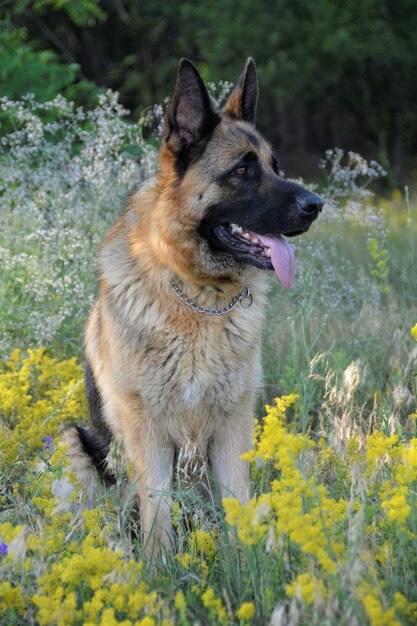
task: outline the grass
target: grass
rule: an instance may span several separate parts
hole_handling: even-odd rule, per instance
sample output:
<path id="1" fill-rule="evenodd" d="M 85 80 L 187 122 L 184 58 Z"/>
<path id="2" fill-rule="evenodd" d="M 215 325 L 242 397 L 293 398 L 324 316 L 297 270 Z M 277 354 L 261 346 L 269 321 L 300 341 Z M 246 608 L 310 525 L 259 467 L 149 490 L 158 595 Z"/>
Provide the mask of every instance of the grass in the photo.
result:
<path id="1" fill-rule="evenodd" d="M 371 415 L 376 393 L 385 398 L 389 397 L 390 410 L 394 410 L 392 392 L 398 385 L 408 387 L 412 344 L 408 329 L 416 316 L 417 300 L 415 287 L 416 265 L 414 242 L 417 238 L 417 222 L 416 207 L 411 207 L 395 194 L 396 200 L 380 200 L 387 226 L 387 235 L 383 244 L 387 257 L 385 270 L 374 276 L 375 264 L 366 244 L 369 233 L 358 225 L 346 229 L 343 224 L 343 241 L 339 241 L 333 258 L 324 257 L 337 273 L 338 291 L 346 290 L 344 298 L 335 310 L 321 293 L 327 289 L 325 276 L 317 275 L 313 284 L 305 277 L 301 294 L 284 294 L 278 287 L 272 294 L 269 318 L 265 334 L 264 362 L 266 381 L 264 399 L 269 400 L 274 394 L 296 390 L 301 396 L 302 427 L 304 432 L 314 415 L 318 417 L 324 394 L 329 392 L 327 375 L 331 370 L 333 378 L 341 377 L 351 363 L 357 362 L 361 370 L 361 380 L 357 394 L 364 405 L 364 414 Z M 326 246 L 326 240 L 332 242 L 335 224 L 319 226 L 306 236 L 313 245 Z M 401 415 L 401 406 L 395 412 Z M 402 410 L 409 410 L 406 403 Z"/>
<path id="2" fill-rule="evenodd" d="M 155 152 L 144 148 L 135 163 L 123 147 L 134 141 L 135 131 L 123 124 L 114 103 L 105 103 L 87 120 L 60 101 L 57 126 L 49 129 L 48 139 L 32 116 L 34 103 L 3 106 L 21 117 L 15 135 L 10 137 L 0 161 L 2 197 L 0 253 L 3 265 L 0 312 L 2 361 L 0 367 L 0 620 L 6 625 L 163 625 L 226 624 L 411 626 L 417 622 L 417 443 L 416 410 L 417 343 L 410 330 L 417 322 L 416 254 L 417 202 L 410 189 L 376 200 L 366 187 L 378 169 L 353 155 L 346 161 L 339 151 L 329 152 L 324 165 L 328 171 L 327 210 L 309 233 L 296 241 L 297 280 L 292 290 L 284 290 L 273 278 L 263 344 L 265 383 L 257 414 L 260 419 L 258 436 L 247 462 L 252 464 L 253 498 L 246 507 L 231 499 L 221 507 L 208 504 L 196 492 L 179 486 L 173 494 L 172 518 L 176 529 L 176 549 L 148 559 L 138 538 L 137 513 L 133 490 L 123 473 L 113 489 L 98 488 L 97 502 L 89 509 L 78 506 L 75 499 L 68 511 L 52 496 L 53 481 L 65 475 L 65 455 L 58 438 L 62 427 L 86 417 L 81 352 L 82 327 L 94 296 L 94 249 L 122 202 L 122 195 L 155 167 Z M 36 150 L 35 165 L 28 166 L 27 151 Z M 65 143 L 66 127 L 73 134 Z M 59 142 L 50 141 L 59 130 Z"/>

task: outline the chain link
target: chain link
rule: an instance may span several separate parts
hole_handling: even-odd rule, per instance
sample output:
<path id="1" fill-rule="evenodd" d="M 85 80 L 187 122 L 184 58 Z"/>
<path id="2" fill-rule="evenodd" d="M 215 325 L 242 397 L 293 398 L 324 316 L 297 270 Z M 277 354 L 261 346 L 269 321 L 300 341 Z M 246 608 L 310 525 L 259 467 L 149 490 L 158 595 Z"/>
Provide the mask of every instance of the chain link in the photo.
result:
<path id="1" fill-rule="evenodd" d="M 233 298 L 228 305 L 220 309 L 210 309 L 197 304 L 191 300 L 177 287 L 175 283 L 171 281 L 168 283 L 173 292 L 188 306 L 195 311 L 206 315 L 217 316 L 223 315 L 234 309 L 240 302 L 244 308 L 248 308 L 251 306 L 253 299 L 250 289 L 247 287 L 241 292 L 235 296 Z M 248 303 L 243 302 L 248 298 Z"/>

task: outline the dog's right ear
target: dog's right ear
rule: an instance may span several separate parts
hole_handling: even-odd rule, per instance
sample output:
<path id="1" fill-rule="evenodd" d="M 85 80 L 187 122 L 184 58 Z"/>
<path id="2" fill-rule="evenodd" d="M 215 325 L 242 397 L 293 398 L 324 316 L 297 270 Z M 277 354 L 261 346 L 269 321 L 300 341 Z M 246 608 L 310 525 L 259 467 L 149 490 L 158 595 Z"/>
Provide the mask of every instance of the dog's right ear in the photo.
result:
<path id="1" fill-rule="evenodd" d="M 213 109 L 210 98 L 202 78 L 192 62 L 187 59 L 181 59 L 178 67 L 177 78 L 174 93 L 169 104 L 165 117 L 164 140 L 169 149 L 176 155 L 187 154 L 190 149 L 206 140 L 220 120 L 219 116 Z"/>

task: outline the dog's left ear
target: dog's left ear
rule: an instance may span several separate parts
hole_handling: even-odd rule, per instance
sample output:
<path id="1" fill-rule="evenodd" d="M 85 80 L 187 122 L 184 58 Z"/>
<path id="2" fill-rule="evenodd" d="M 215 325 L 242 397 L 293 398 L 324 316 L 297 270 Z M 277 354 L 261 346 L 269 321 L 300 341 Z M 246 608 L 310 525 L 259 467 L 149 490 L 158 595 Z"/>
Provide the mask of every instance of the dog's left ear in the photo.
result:
<path id="1" fill-rule="evenodd" d="M 252 58 L 248 58 L 244 69 L 238 80 L 223 109 L 226 114 L 235 119 L 241 120 L 255 124 L 258 98 L 258 85 L 255 62 Z"/>
<path id="2" fill-rule="evenodd" d="M 206 139 L 219 121 L 219 117 L 212 107 L 210 98 L 202 78 L 192 62 L 184 58 L 179 62 L 175 89 L 167 110 L 165 119 L 164 138 L 167 145 L 173 153 L 178 155 L 192 148 Z"/>

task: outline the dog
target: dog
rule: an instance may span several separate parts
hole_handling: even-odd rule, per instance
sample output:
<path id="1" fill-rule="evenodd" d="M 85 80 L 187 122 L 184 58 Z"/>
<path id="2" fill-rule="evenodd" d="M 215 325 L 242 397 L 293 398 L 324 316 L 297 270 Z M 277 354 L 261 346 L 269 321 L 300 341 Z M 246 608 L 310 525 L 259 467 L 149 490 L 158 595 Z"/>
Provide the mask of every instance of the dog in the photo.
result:
<path id="1" fill-rule="evenodd" d="M 132 472 L 139 498 L 142 534 L 146 542 L 154 531 L 162 545 L 169 545 L 173 539 L 168 495 L 177 467 L 191 478 L 207 475 L 209 488 L 215 481 L 222 497 L 235 497 L 245 504 L 250 496 L 249 465 L 239 457 L 252 446 L 255 401 L 261 385 L 261 335 L 268 288 L 268 270 L 274 269 L 284 287 L 290 287 L 294 277 L 294 252 L 285 238 L 306 232 L 322 210 L 322 199 L 299 184 L 283 179 L 271 147 L 255 128 L 258 88 L 255 62 L 249 58 L 239 79 L 222 109 L 215 106 L 197 69 L 188 59 L 180 60 L 174 92 L 167 109 L 159 158 L 160 171 L 129 198 L 124 212 L 106 235 L 99 254 L 100 290 L 86 327 L 86 385 L 90 414 L 88 428 L 74 427 L 66 436 L 73 469 L 85 482 L 95 467 L 108 482 L 113 479 L 112 441 L 120 442 Z"/>

